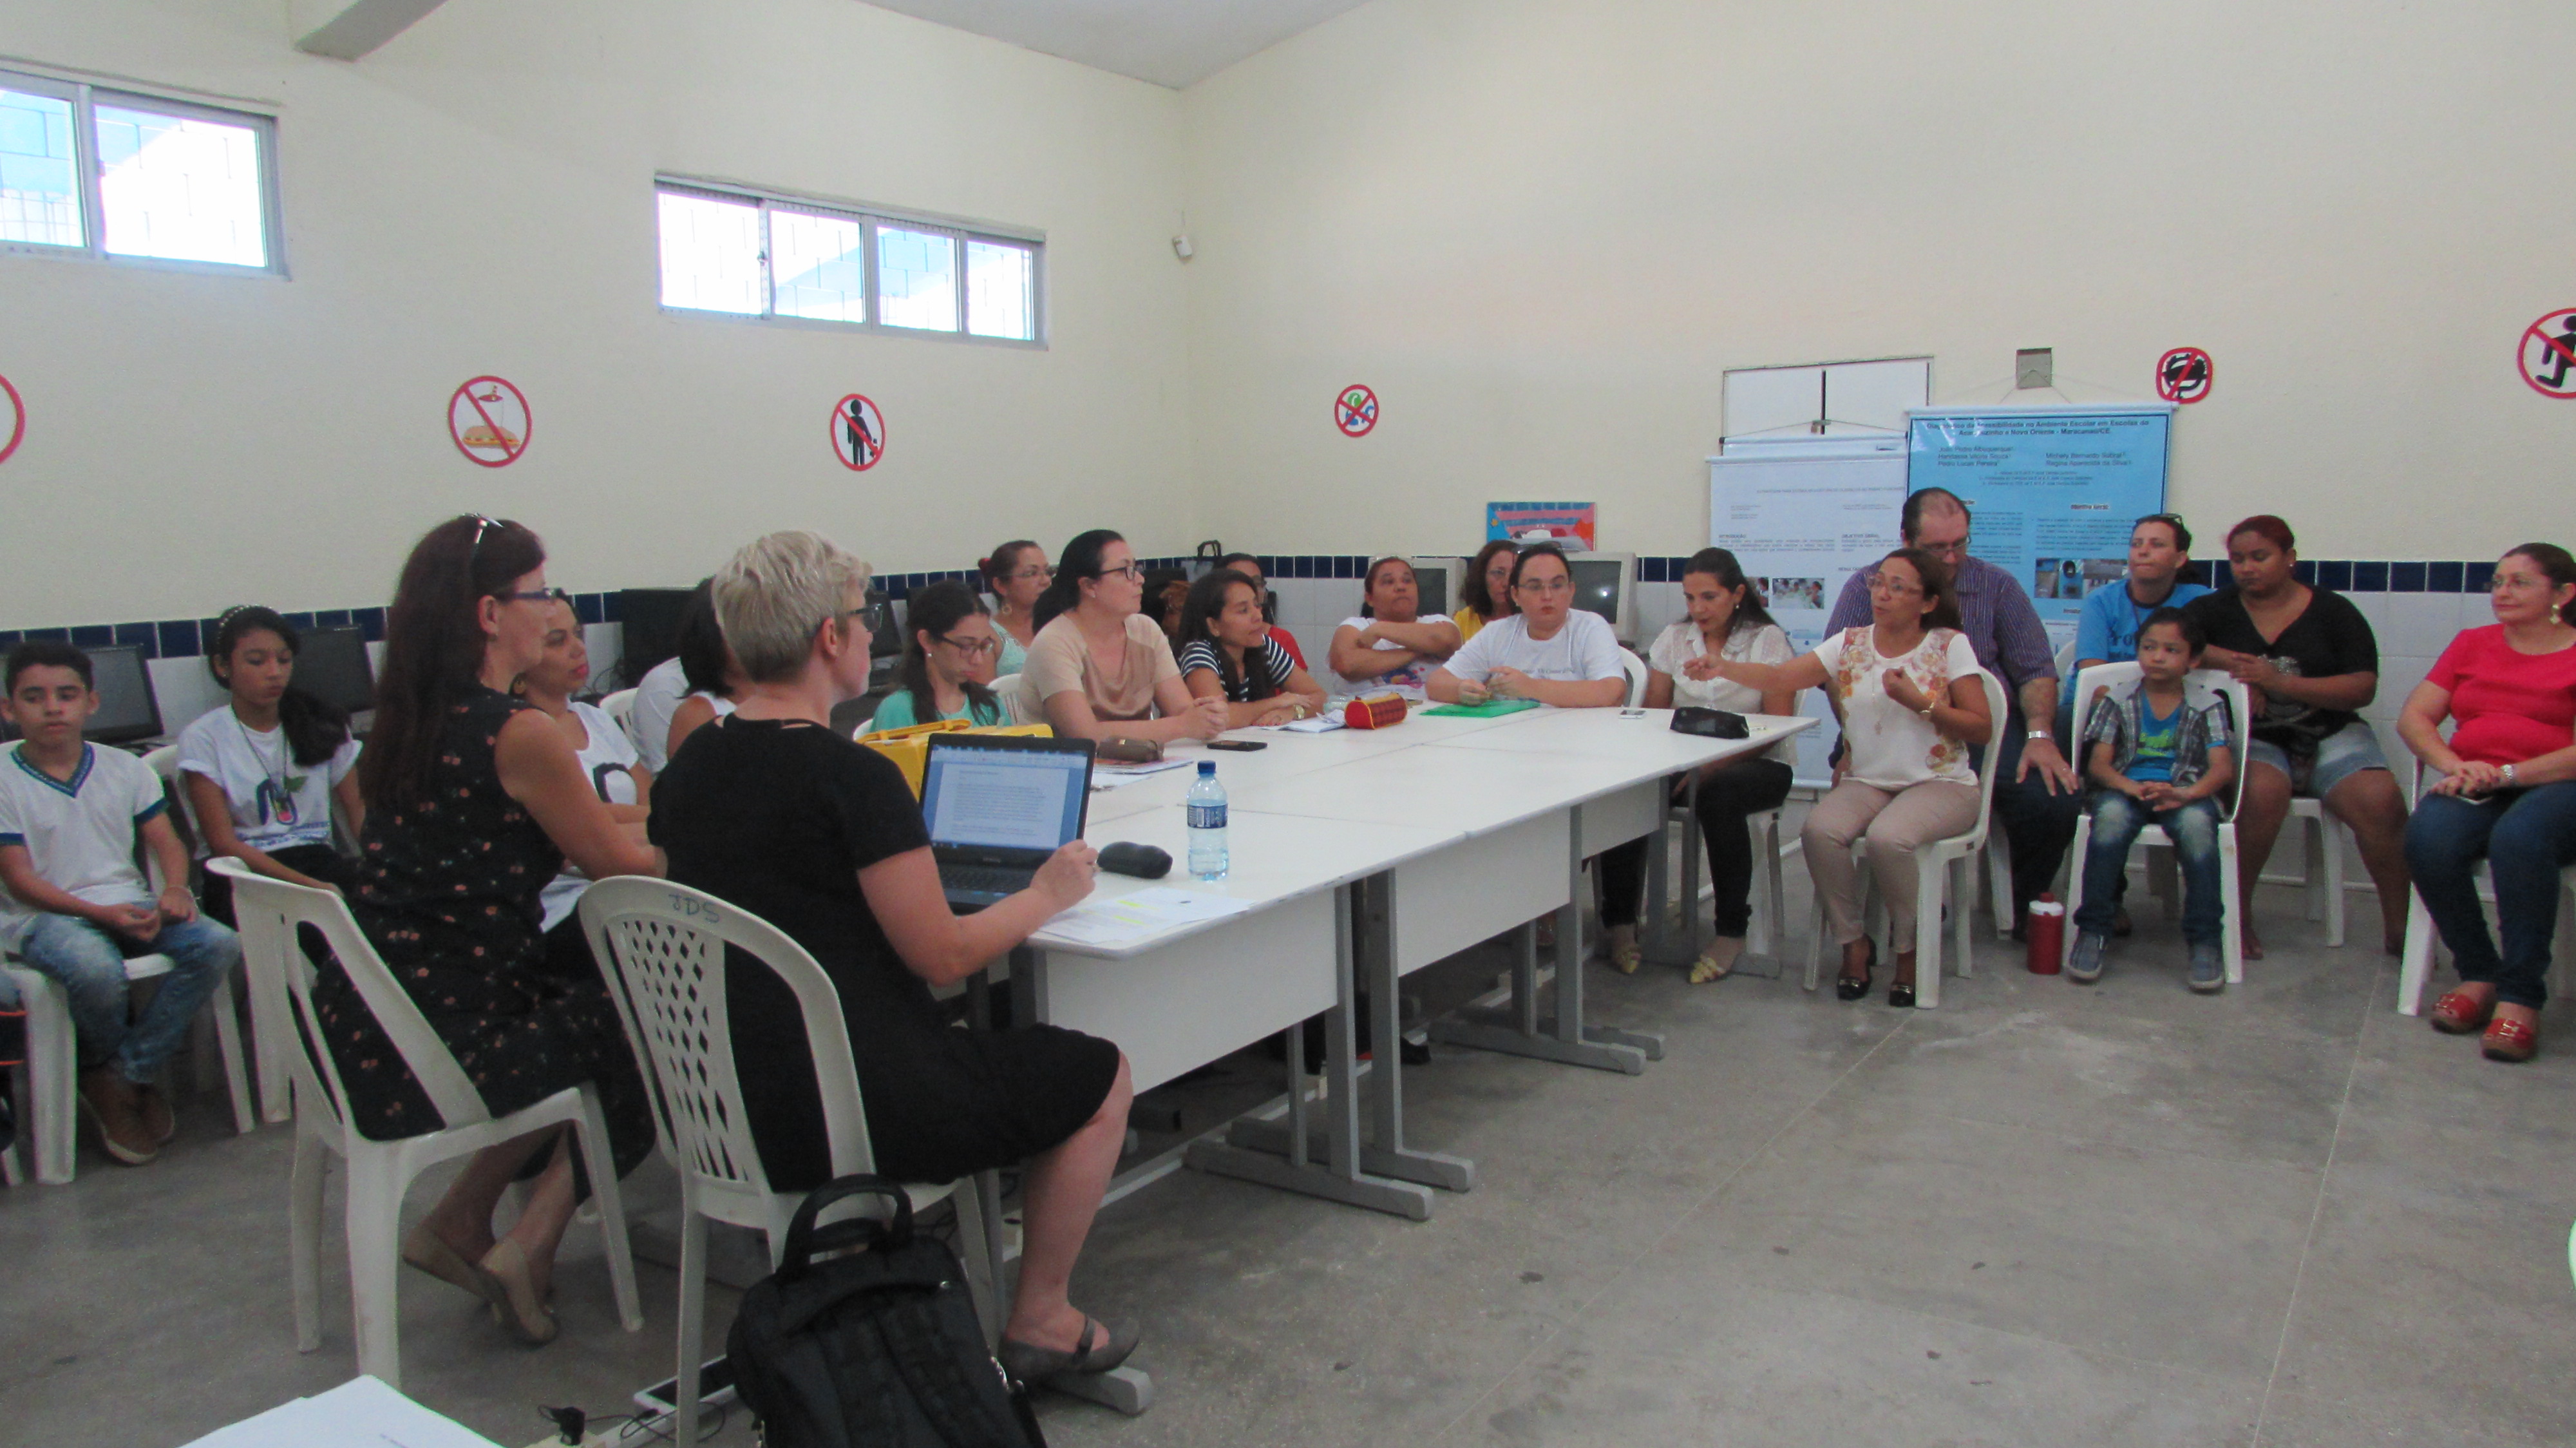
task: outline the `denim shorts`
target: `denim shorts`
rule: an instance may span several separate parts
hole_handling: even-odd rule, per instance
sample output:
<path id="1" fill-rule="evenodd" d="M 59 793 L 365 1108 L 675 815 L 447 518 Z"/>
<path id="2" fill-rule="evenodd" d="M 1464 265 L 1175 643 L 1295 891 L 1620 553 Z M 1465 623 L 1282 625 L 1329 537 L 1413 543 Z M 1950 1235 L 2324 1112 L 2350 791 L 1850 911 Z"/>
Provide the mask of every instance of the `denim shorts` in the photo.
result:
<path id="1" fill-rule="evenodd" d="M 2322 799 L 2343 781 L 2362 771 L 2390 769 L 2374 729 L 2366 722 L 2357 721 L 2320 740 L 2313 756 L 2296 760 L 2278 745 L 2256 739 L 2247 742 L 2247 762 L 2267 764 L 2291 779 L 2294 795 Z"/>

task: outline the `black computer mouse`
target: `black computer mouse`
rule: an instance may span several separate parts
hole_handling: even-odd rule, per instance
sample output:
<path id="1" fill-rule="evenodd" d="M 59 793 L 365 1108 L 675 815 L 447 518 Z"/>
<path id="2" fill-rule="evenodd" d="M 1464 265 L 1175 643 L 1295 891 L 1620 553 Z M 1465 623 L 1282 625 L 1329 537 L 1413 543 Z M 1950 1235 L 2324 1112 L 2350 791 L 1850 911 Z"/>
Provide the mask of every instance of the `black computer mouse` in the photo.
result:
<path id="1" fill-rule="evenodd" d="M 1114 842 L 1098 851 L 1098 863 L 1102 869 L 1143 879 L 1158 879 L 1168 875 L 1174 860 L 1166 851 L 1156 847 L 1130 842 Z"/>

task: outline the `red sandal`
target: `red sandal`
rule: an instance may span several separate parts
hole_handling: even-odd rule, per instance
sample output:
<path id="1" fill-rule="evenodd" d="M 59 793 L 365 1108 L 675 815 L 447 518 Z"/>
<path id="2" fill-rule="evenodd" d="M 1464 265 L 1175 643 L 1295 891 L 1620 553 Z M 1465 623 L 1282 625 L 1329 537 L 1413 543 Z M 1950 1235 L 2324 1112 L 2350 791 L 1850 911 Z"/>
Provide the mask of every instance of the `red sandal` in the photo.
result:
<path id="1" fill-rule="evenodd" d="M 2430 1024 L 2435 1031 L 2457 1035 L 2475 1032 L 2486 1026 L 2493 1014 L 2495 1002 L 2492 994 L 2482 1001 L 2461 991 L 2447 992 L 2437 1000 L 2430 1015 Z"/>
<path id="2" fill-rule="evenodd" d="M 2498 1016 L 2487 1025 L 2482 1042 L 2484 1055 L 2489 1059 L 2502 1062 L 2517 1063 L 2529 1061 L 2537 1052 L 2537 1033 L 2532 1023 Z"/>

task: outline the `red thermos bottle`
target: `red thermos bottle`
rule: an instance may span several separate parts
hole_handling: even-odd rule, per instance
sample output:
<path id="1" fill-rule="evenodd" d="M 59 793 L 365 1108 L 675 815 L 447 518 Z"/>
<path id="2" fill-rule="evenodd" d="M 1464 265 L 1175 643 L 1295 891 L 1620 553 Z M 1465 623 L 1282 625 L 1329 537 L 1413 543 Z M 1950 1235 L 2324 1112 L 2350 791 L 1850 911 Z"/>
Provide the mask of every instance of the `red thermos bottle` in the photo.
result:
<path id="1" fill-rule="evenodd" d="M 2055 975 L 2060 973 L 2063 959 L 2065 908 L 2051 893 L 2044 893 L 2029 906 L 2026 934 L 2028 970 L 2034 974 Z"/>

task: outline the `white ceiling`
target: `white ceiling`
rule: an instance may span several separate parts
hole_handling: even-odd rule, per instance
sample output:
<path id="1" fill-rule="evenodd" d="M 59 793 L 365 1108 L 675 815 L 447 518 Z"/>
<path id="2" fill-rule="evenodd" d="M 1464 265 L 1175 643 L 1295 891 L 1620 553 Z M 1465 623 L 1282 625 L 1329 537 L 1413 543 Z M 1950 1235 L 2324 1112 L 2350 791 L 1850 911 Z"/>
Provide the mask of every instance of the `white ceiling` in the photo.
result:
<path id="1" fill-rule="evenodd" d="M 880 7 L 1168 87 L 1183 88 L 1283 40 L 1363 4 L 1366 0 L 871 0 Z"/>

